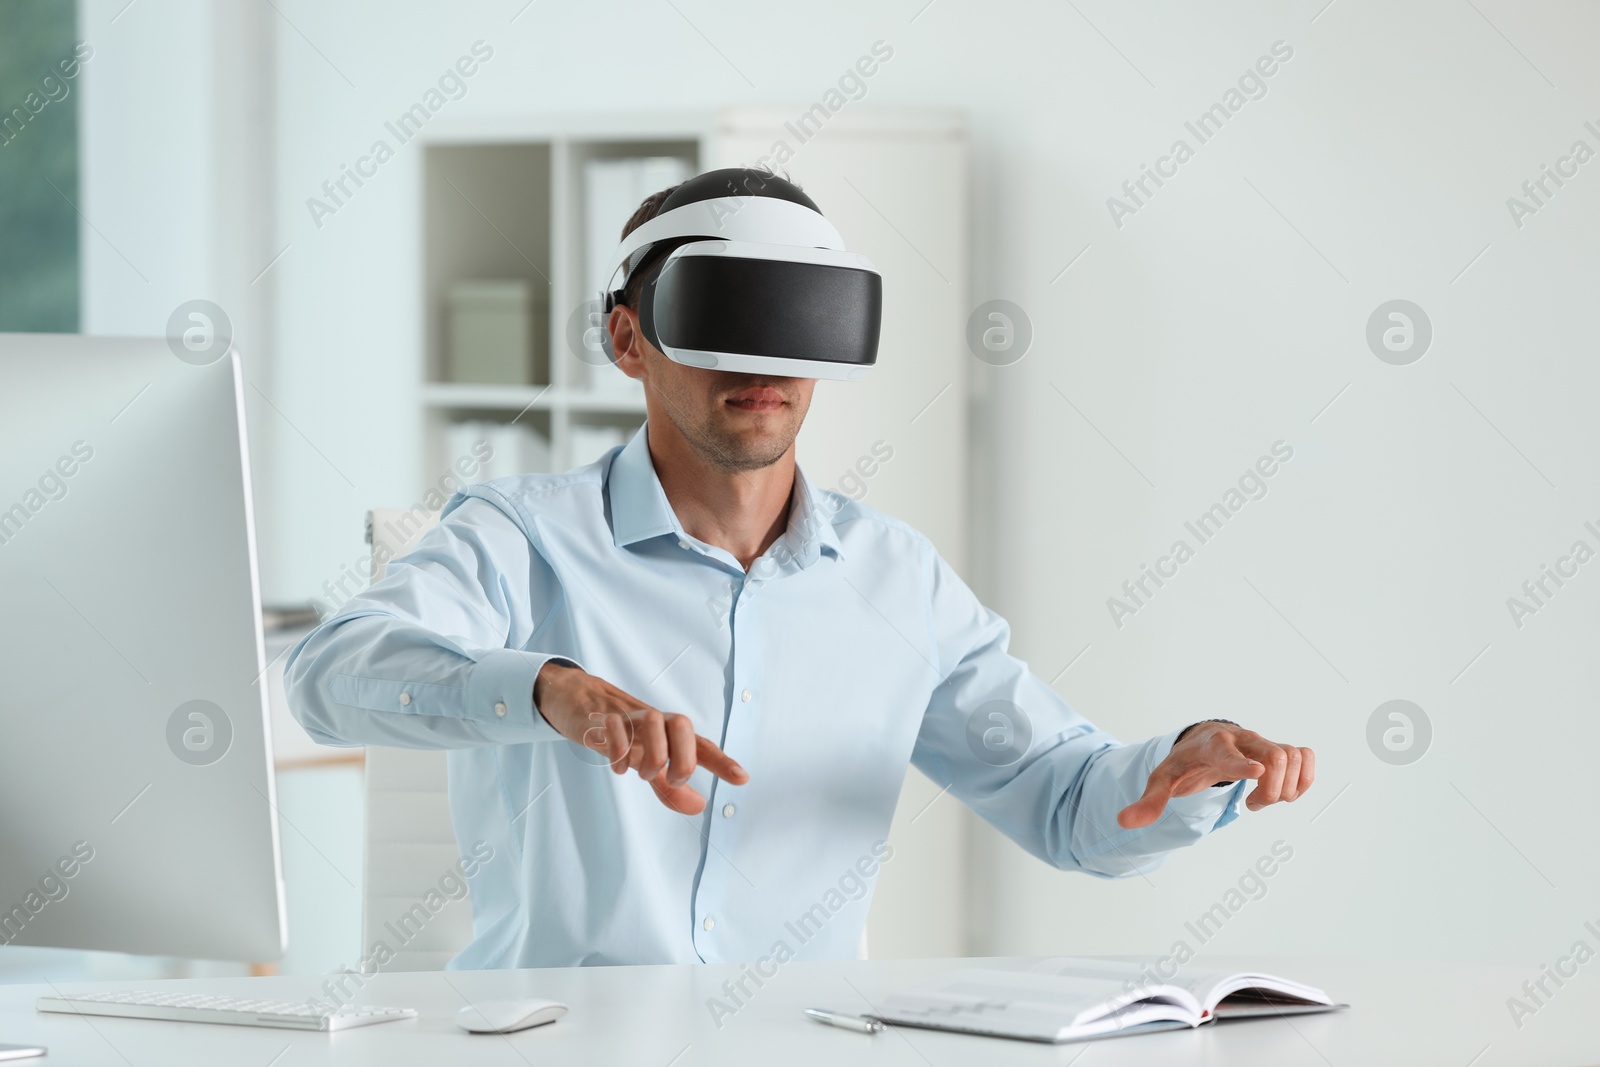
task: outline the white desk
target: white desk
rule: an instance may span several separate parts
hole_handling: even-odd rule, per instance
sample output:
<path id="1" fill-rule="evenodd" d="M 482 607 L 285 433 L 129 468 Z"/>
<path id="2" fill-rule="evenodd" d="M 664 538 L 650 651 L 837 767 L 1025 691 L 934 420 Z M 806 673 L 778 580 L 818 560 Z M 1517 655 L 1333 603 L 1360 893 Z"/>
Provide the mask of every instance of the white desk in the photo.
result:
<path id="1" fill-rule="evenodd" d="M 801 1017 L 806 1005 L 859 1011 L 889 990 L 969 961 L 911 960 L 787 965 L 718 1029 L 705 1004 L 739 968 L 723 966 L 382 974 L 368 980 L 354 1001 L 417 1008 L 420 1018 L 331 1034 L 36 1013 L 32 1004 L 49 986 L 0 986 L 0 1043 L 35 1042 L 49 1046 L 48 1064 L 291 1067 L 310 1065 L 572 1064 L 659 1067 L 882 1064 L 937 1067 L 971 1064 L 1070 1064 L 1082 1053 L 1087 1067 L 1153 1063 L 1338 1067 L 1439 1064 L 1457 1067 L 1573 1065 L 1600 1062 L 1600 971 L 1581 970 L 1538 1013 L 1515 1028 L 1505 1003 L 1531 975 L 1495 967 L 1312 960 L 1216 960 L 1207 963 L 1261 967 L 1318 984 L 1355 1007 L 1334 1015 L 1246 1021 L 1076 1045 L 1051 1046 L 910 1029 L 864 1035 L 828 1027 Z M 525 994 L 557 998 L 570 1004 L 571 1014 L 555 1024 L 507 1036 L 466 1034 L 455 1029 L 452 1016 L 466 1001 Z M 322 977 L 269 978 L 62 986 L 64 992 L 154 987 L 302 1001 L 317 991 Z M 983 960 L 978 965 L 1022 968 L 1029 960 Z"/>

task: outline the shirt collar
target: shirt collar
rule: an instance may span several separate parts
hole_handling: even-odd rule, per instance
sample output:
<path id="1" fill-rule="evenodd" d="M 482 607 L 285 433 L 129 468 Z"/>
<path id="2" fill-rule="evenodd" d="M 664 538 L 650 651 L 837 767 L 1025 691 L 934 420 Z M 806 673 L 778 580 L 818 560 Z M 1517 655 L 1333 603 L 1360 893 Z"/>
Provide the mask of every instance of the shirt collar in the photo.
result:
<path id="1" fill-rule="evenodd" d="M 649 453 L 645 426 L 641 426 L 612 461 L 608 478 L 608 493 L 615 544 L 624 547 L 652 537 L 680 533 L 679 524 L 655 472 Z"/>
<path id="2" fill-rule="evenodd" d="M 842 558 L 842 549 L 834 522 L 843 502 L 815 487 L 796 465 L 796 481 L 787 531 L 780 540 L 789 542 L 797 556 L 806 566 L 815 558 L 814 551 L 830 550 L 834 556 Z"/>
<path id="3" fill-rule="evenodd" d="M 615 544 L 622 548 L 653 537 L 672 535 L 681 539 L 686 536 L 662 488 L 649 453 L 646 423 L 615 456 L 608 472 L 607 489 Z M 814 487 L 797 466 L 788 528 L 763 558 L 775 557 L 780 565 L 788 557 L 807 567 L 823 549 L 842 557 L 842 548 L 833 520 L 840 508 L 832 496 Z"/>

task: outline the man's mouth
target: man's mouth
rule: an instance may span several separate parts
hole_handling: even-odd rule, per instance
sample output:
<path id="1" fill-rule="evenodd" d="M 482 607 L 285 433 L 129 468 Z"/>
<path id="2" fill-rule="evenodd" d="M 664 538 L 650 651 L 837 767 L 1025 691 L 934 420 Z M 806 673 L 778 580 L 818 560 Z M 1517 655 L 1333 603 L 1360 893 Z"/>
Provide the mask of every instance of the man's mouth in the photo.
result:
<path id="1" fill-rule="evenodd" d="M 786 405 L 787 401 L 777 389 L 765 386 L 758 386 L 739 390 L 729 395 L 725 400 L 728 405 L 741 411 L 758 412 L 776 411 Z"/>

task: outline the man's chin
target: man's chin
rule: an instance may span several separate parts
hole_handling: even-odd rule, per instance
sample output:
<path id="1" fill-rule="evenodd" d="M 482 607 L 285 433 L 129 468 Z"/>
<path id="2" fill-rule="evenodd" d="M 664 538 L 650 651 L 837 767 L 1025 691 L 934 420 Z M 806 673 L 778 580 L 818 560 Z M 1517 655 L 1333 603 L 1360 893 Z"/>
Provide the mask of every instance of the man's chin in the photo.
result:
<path id="1" fill-rule="evenodd" d="M 781 460 L 789 449 L 788 444 L 779 442 L 763 442 L 758 444 L 748 445 L 728 455 L 729 464 L 739 470 L 757 470 L 769 467 Z"/>
<path id="2" fill-rule="evenodd" d="M 765 468 L 779 461 L 789 450 L 793 443 L 793 436 L 777 426 L 755 430 L 747 426 L 739 429 L 725 427 L 724 432 L 717 435 L 717 459 L 720 465 L 739 470 L 753 470 Z"/>

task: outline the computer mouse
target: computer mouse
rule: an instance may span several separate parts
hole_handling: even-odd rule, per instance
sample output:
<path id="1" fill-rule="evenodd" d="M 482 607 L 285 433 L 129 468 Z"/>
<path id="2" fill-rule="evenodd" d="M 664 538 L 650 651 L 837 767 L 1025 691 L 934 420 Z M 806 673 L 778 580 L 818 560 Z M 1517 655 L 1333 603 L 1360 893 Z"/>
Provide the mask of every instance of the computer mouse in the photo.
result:
<path id="1" fill-rule="evenodd" d="M 568 1005 L 550 1000 L 529 998 L 487 1001 L 468 1005 L 459 1010 L 456 1017 L 457 1024 L 466 1031 L 477 1033 L 508 1033 L 556 1021 L 567 1013 Z"/>

